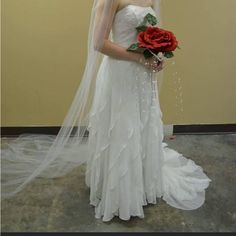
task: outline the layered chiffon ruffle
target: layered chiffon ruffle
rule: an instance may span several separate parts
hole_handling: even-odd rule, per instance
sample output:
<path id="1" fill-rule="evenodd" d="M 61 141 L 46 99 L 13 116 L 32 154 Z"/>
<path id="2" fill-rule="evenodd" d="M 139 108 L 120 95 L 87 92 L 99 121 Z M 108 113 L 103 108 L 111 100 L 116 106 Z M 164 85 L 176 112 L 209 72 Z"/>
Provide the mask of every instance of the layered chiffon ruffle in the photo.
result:
<path id="1" fill-rule="evenodd" d="M 199 208 L 205 202 L 205 190 L 211 181 L 200 166 L 193 161 L 184 157 L 181 153 L 169 148 L 167 144 L 163 141 L 164 135 L 162 117 L 158 96 L 154 97 L 152 95 L 151 75 L 145 68 L 133 62 L 119 61 L 111 58 L 105 57 L 100 68 L 97 78 L 95 97 L 90 115 L 89 134 L 89 147 L 91 147 L 91 151 L 87 162 L 86 183 L 90 190 L 90 204 L 95 206 L 95 212 L 96 218 L 101 218 L 105 221 L 110 221 L 114 216 L 118 216 L 123 220 L 129 220 L 131 216 L 144 217 L 143 206 L 149 203 L 156 204 L 158 198 L 162 198 L 168 204 L 176 208 L 187 210 L 191 210 Z"/>

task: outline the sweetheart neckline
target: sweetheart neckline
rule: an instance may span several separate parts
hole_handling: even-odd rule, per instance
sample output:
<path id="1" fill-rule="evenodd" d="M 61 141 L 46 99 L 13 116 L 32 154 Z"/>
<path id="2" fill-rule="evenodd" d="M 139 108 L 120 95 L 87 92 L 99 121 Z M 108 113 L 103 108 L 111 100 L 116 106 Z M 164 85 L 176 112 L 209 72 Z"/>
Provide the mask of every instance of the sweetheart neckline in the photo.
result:
<path id="1" fill-rule="evenodd" d="M 142 6 L 131 4 L 129 4 L 127 5 L 121 9 L 116 12 L 116 16 L 117 15 L 121 12 L 127 8 L 131 6 L 139 7 L 140 8 L 152 8 L 152 6 L 148 6 L 144 7 L 146 6 Z"/>

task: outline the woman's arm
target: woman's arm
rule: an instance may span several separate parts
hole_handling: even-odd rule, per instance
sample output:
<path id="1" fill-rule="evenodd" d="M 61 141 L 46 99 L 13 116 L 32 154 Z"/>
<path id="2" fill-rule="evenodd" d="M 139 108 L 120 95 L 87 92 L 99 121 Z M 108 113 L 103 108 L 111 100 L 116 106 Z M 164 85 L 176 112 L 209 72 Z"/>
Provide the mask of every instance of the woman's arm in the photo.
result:
<path id="1" fill-rule="evenodd" d="M 105 39 L 104 42 L 104 44 L 100 51 L 102 53 L 111 57 L 122 60 L 127 60 L 132 61 L 139 62 L 142 60 L 143 56 L 142 54 L 136 53 L 131 52 L 127 51 L 127 49 L 114 43 L 107 39 Z"/>
<path id="2" fill-rule="evenodd" d="M 127 49 L 109 40 L 109 37 L 112 26 L 116 12 L 119 8 L 119 0 L 110 0 L 114 2 L 105 4 L 107 0 L 100 0 L 98 4 L 99 4 L 97 10 L 97 15 L 95 20 L 96 24 L 95 29 L 96 30 L 95 35 L 97 34 L 97 38 L 95 37 L 95 50 L 96 50 L 108 56 L 112 57 L 116 59 L 125 60 L 135 61 L 138 62 L 142 57 L 142 55 L 140 54 L 127 51 Z M 103 11 L 107 11 L 106 13 Z M 108 5 L 111 4 L 110 6 Z"/>
<path id="3" fill-rule="evenodd" d="M 112 6 L 110 6 L 105 10 L 109 11 L 104 14 L 104 12 L 105 4 L 106 0 L 100 0 L 99 3 L 97 11 L 98 11 L 95 21 L 96 23 L 95 27 L 97 36 L 97 38 L 95 34 L 95 40 L 94 44 L 95 46 L 95 50 L 96 50 L 106 55 L 116 59 L 123 60 L 138 62 L 146 66 L 147 68 L 155 70 L 159 70 L 163 67 L 163 63 L 156 63 L 156 59 L 155 58 L 151 58 L 147 60 L 144 58 L 143 54 L 127 51 L 127 49 L 109 40 L 109 37 L 113 22 L 117 9 L 118 11 L 119 5 L 119 0 L 113 0 Z M 105 19 L 104 17 L 105 14 Z"/>
<path id="4" fill-rule="evenodd" d="M 127 51 L 127 49 L 120 46 L 114 43 L 107 39 L 105 39 L 104 44 L 104 45 L 101 50 L 101 54 L 102 53 L 111 57 L 116 58 L 122 60 L 126 60 L 138 62 L 142 64 L 148 68 L 149 69 L 154 71 L 155 72 L 162 70 L 164 65 L 164 61 L 160 62 L 156 62 L 158 61 L 153 57 L 149 59 L 145 59 L 143 55 L 144 54 L 135 53 Z"/>
<path id="5" fill-rule="evenodd" d="M 157 62 L 156 58 L 152 57 L 153 58 L 145 59 L 143 55 L 143 54 L 131 52 L 127 51 L 127 49 L 120 46 L 114 43 L 107 39 L 105 39 L 104 44 L 104 45 L 101 50 L 101 54 L 102 53 L 111 57 L 122 60 L 126 60 L 138 62 L 141 64 L 142 64 L 148 68 L 149 69 L 154 71 L 152 72 L 156 72 L 162 70 L 164 65 L 164 61 L 160 62 Z"/>

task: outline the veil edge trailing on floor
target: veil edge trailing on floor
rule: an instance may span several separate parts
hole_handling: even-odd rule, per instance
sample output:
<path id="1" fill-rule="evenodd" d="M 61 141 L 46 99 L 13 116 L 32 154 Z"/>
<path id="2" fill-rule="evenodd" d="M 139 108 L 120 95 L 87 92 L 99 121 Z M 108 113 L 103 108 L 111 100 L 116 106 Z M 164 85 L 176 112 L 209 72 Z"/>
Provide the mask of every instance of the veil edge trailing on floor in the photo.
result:
<path id="1" fill-rule="evenodd" d="M 108 30 L 112 22 L 109 21 L 115 13 L 114 8 L 114 0 L 94 0 L 91 15 L 88 39 L 88 51 L 87 60 L 83 76 L 79 87 L 76 93 L 60 129 L 58 135 L 38 134 L 23 134 L 11 141 L 3 143 L 1 151 L 1 199 L 12 197 L 19 192 L 37 177 L 48 178 L 54 178 L 63 176 L 71 171 L 75 168 L 85 163 L 90 153 L 85 137 L 89 120 L 89 116 L 91 105 L 93 100 L 96 78 L 100 63 L 103 56 L 100 50 L 102 48 L 104 40 L 109 34 Z M 153 0 L 153 7 L 157 14 L 160 27 L 161 23 L 161 0 Z M 159 90 L 160 92 L 163 72 L 159 72 L 158 75 Z"/>

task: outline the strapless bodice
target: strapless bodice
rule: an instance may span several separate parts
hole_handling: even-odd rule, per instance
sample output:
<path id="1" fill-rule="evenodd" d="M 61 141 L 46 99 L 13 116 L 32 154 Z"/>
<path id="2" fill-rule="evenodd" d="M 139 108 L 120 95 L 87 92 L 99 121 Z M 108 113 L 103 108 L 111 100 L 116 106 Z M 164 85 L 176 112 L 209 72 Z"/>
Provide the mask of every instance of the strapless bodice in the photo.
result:
<path id="1" fill-rule="evenodd" d="M 132 43 L 136 42 L 136 38 L 137 34 L 136 27 L 142 23 L 145 16 L 149 13 L 156 16 L 156 14 L 152 7 L 145 7 L 134 5 L 128 5 L 126 6 L 116 13 L 112 29 L 112 38 L 114 42 L 125 47 L 129 47 Z"/>

